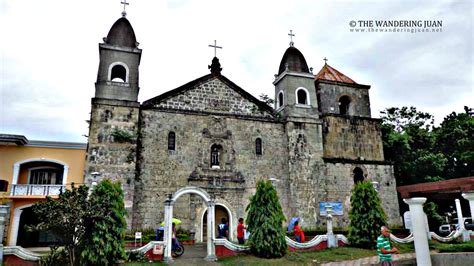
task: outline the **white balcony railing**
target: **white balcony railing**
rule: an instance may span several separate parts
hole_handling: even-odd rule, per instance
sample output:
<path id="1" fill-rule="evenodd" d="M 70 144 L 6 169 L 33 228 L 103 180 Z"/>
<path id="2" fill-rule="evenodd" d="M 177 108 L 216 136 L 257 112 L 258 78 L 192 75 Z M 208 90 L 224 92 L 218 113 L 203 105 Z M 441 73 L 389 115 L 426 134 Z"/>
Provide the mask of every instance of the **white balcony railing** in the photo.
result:
<path id="1" fill-rule="evenodd" d="M 62 192 L 65 191 L 65 185 L 46 185 L 24 184 L 15 184 L 13 185 L 12 186 L 11 195 L 14 196 L 47 196 L 58 195 Z"/>

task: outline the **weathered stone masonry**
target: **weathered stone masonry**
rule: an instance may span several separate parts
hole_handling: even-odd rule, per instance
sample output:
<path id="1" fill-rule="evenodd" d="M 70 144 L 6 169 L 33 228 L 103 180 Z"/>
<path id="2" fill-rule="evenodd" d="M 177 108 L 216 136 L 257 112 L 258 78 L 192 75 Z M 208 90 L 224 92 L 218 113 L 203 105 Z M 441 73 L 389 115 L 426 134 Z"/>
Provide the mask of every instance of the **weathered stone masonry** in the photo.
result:
<path id="1" fill-rule="evenodd" d="M 254 97 L 221 74 L 219 59 L 213 58 L 211 73 L 142 103 L 137 102 L 138 90 L 138 68 L 141 54 L 129 21 L 122 17 L 113 26 L 104 43 L 100 44 L 101 58 L 95 96 L 92 103 L 86 176 L 89 183 L 95 175 L 98 179 L 107 178 L 121 181 L 126 194 L 127 220 L 130 229 L 157 228 L 164 218 L 164 200 L 183 186 L 197 186 L 207 191 L 231 218 L 231 232 L 234 236 L 238 218 L 246 216 L 245 209 L 259 179 L 272 180 L 277 190 L 286 219 L 300 216 L 302 227 L 320 227 L 326 225 L 319 213 L 319 201 L 339 201 L 345 206 L 343 216 L 334 216 L 335 226 L 347 226 L 349 222 L 350 192 L 354 185 L 356 172 L 362 172 L 363 178 L 376 183 L 390 224 L 400 224 L 398 205 L 392 166 L 384 161 L 379 120 L 370 118 L 369 86 L 358 84 L 326 64 L 316 76 L 310 73 L 303 55 L 292 45 L 284 54 L 275 83 L 275 96 L 281 93 L 283 97 L 274 109 Z M 184 221 L 181 226 L 196 232 L 196 239 L 200 240 L 205 221 L 204 216 L 206 206 L 198 195 L 183 195 L 174 205 L 174 216 Z M 261 141 L 261 155 L 256 152 L 257 140 Z M 117 139 L 118 133 L 127 138 Z M 169 148 L 169 137 L 173 146 Z"/>

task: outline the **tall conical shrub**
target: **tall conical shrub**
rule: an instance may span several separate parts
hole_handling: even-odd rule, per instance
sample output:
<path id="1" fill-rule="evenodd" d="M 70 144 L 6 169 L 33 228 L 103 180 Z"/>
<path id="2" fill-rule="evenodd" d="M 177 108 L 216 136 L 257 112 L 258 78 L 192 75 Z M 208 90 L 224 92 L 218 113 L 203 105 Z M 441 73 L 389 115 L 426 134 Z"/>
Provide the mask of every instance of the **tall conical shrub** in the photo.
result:
<path id="1" fill-rule="evenodd" d="M 350 221 L 348 238 L 351 244 L 351 245 L 364 248 L 375 248 L 377 238 L 380 233 L 381 226 L 386 224 L 386 216 L 384 211 L 381 206 L 381 201 L 377 192 L 374 188 L 370 181 L 357 182 L 352 191 L 351 200 L 351 208 L 349 214 Z"/>
<path id="2" fill-rule="evenodd" d="M 124 206 L 124 194 L 120 183 L 116 183 L 106 179 L 95 186 L 90 196 L 89 200 L 91 207 L 90 215 L 85 219 L 84 223 L 86 226 L 83 248 L 81 255 L 83 265 L 114 265 L 121 260 L 126 259 L 125 246 L 124 242 L 126 227 L 126 219 L 125 221 L 126 210 Z"/>
<path id="3" fill-rule="evenodd" d="M 283 227 L 283 222 L 286 220 L 281 207 L 277 193 L 270 181 L 258 181 L 255 195 L 250 198 L 250 202 L 246 209 L 247 213 L 247 220 L 246 218 L 247 229 L 250 233 L 248 244 L 252 253 L 257 256 L 267 258 L 276 258 L 284 256 L 287 250 L 287 247 L 285 239 L 285 233 Z"/>

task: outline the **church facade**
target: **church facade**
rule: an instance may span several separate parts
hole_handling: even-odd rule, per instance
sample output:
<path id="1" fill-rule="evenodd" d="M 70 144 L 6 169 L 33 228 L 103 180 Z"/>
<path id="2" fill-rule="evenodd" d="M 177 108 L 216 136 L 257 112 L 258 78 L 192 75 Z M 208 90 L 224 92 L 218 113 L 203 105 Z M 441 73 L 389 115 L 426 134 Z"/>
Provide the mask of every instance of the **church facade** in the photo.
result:
<path id="1" fill-rule="evenodd" d="M 316 75 L 309 69 L 303 55 L 292 43 L 284 53 L 274 83 L 275 105 L 271 107 L 248 93 L 222 74 L 219 60 L 215 57 L 209 67 L 210 73 L 142 103 L 138 102 L 139 84 L 139 66 L 141 54 L 132 26 L 123 16 L 113 25 L 103 43 L 99 44 L 100 60 L 94 98 L 92 102 L 86 166 L 86 182 L 107 178 L 121 181 L 125 192 L 128 226 L 132 229 L 157 228 L 164 219 L 164 201 L 179 189 L 188 186 L 198 187 L 208 192 L 216 201 L 216 219 L 228 217 L 231 232 L 235 235 L 238 217 L 246 217 L 245 209 L 259 179 L 273 180 L 284 212 L 288 220 L 292 217 L 300 217 L 302 226 L 309 229 L 324 226 L 324 217 L 320 215 L 320 202 L 332 202 L 342 207 L 341 215 L 334 216 L 335 226 L 349 225 L 350 192 L 356 182 L 367 179 L 376 184 L 390 224 L 401 224 L 393 167 L 384 160 L 379 119 L 371 118 L 369 95 L 370 86 L 358 84 L 326 63 Z M 206 206 L 198 195 L 181 196 L 174 206 L 174 216 L 184 222 L 181 226 L 195 232 L 197 241 L 204 240 L 206 229 Z"/>

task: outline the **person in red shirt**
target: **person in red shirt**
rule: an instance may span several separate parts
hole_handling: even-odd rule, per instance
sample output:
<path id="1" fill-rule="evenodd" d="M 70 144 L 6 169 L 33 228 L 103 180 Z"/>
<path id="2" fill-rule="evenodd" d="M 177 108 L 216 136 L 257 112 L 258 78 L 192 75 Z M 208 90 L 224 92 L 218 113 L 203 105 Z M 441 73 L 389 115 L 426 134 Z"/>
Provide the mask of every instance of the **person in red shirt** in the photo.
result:
<path id="1" fill-rule="evenodd" d="M 245 227 L 243 223 L 244 223 L 244 219 L 243 218 L 239 218 L 239 223 L 237 227 L 237 235 L 238 243 L 242 245 L 243 245 L 245 241 L 244 238 L 244 233 Z"/>
<path id="2" fill-rule="evenodd" d="M 300 243 L 302 242 L 302 237 L 301 239 L 302 232 L 299 226 L 299 222 L 297 221 L 296 221 L 293 229 L 295 238 L 296 241 Z"/>

